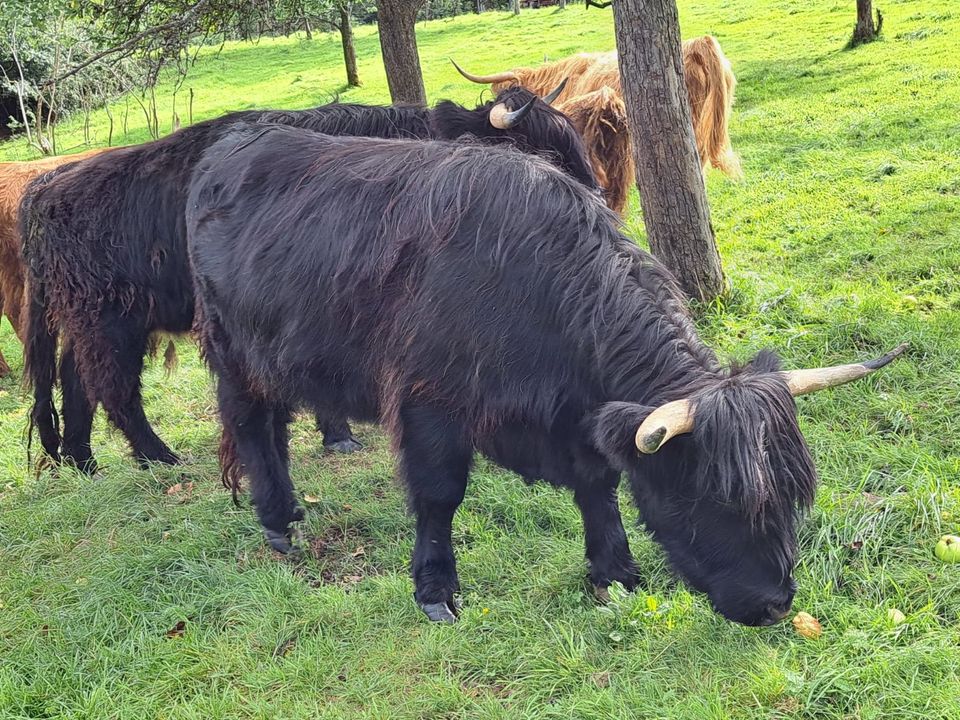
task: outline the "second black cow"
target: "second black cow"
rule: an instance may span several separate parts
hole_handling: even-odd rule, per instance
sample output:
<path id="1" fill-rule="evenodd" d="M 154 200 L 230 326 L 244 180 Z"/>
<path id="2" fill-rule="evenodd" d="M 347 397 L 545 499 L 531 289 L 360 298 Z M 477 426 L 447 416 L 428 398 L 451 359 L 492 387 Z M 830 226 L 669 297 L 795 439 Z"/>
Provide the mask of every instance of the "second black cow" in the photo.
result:
<path id="1" fill-rule="evenodd" d="M 139 461 L 178 462 L 178 457 L 154 432 L 143 411 L 140 380 L 144 355 L 153 333 L 186 333 L 192 326 L 195 298 L 187 265 L 183 217 L 189 178 L 203 151 L 237 123 L 280 124 L 332 134 L 397 138 L 457 138 L 465 135 L 490 144 L 505 144 L 546 157 L 597 193 L 599 188 L 579 135 L 566 117 L 548 106 L 560 89 L 541 100 L 524 89 L 511 89 L 473 110 L 445 101 L 433 108 L 368 106 L 335 104 L 299 111 L 245 111 L 191 126 L 155 142 L 116 150 L 39 178 L 26 194 L 21 210 L 22 236 L 31 287 L 26 362 L 35 398 L 31 419 L 46 453 L 55 460 L 66 459 L 91 472 L 95 467 L 90 442 L 93 413 L 101 403 L 111 422 L 124 433 Z M 326 445 L 346 450 L 357 446 L 343 417 L 327 416 L 318 408 Z M 53 399 L 58 338 L 62 346 L 59 374 L 62 390 L 62 436 Z"/>

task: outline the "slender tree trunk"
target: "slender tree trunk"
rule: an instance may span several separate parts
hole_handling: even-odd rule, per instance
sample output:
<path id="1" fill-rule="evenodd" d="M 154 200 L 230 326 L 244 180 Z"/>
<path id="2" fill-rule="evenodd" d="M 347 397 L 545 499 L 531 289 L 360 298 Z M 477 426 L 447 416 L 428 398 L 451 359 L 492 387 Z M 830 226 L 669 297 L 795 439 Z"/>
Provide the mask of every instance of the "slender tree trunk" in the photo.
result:
<path id="1" fill-rule="evenodd" d="M 426 98 L 416 41 L 415 24 L 417 13 L 425 0 L 381 0 L 378 4 L 378 27 L 384 64 L 391 96 L 393 102 L 420 105 L 426 105 Z"/>
<path id="2" fill-rule="evenodd" d="M 352 21 L 351 12 L 352 8 L 351 3 L 342 4 L 338 2 L 338 9 L 340 17 L 340 29 L 347 80 L 347 84 L 352 87 L 360 86 L 360 81 L 357 66 L 352 27 Z"/>
<path id="3" fill-rule="evenodd" d="M 696 147 L 683 71 L 678 13 L 675 0 L 617 0 L 613 4 L 621 81 L 630 124 L 637 179 L 640 192 L 645 226 L 652 251 L 676 276 L 685 292 L 697 300 L 710 300 L 723 292 L 725 283 L 711 223 L 702 170 Z"/>
<path id="4" fill-rule="evenodd" d="M 880 32 L 882 26 L 883 18 L 878 9 L 877 14 L 877 21 L 874 25 L 873 17 L 872 0 L 857 0 L 857 22 L 851 39 L 849 43 L 849 47 L 854 47 L 860 44 L 870 42 L 876 39 Z"/>
<path id="5" fill-rule="evenodd" d="M 305 7 L 301 6 L 301 17 L 307 40 L 312 40 L 313 38 L 311 25 L 307 16 Z"/>
<path id="6" fill-rule="evenodd" d="M 520 14 L 520 0 L 511 0 L 512 9 L 515 16 Z"/>

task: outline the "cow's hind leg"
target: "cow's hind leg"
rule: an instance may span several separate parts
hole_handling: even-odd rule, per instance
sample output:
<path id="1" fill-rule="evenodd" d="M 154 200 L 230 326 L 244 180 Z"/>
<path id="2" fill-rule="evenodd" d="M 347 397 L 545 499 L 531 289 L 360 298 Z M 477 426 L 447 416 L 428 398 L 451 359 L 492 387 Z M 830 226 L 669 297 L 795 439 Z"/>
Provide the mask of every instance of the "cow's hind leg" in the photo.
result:
<path id="1" fill-rule="evenodd" d="M 629 590 L 634 590 L 638 581 L 636 567 L 630 551 L 619 508 L 617 494 L 618 474 L 610 473 L 592 480 L 580 482 L 574 489 L 574 498 L 583 518 L 586 546 L 586 556 L 590 570 L 590 578 L 600 598 L 605 596 L 606 589 L 611 583 L 619 581 Z"/>
<path id="2" fill-rule="evenodd" d="M 461 427 L 442 411 L 434 407 L 412 406 L 401 409 L 400 446 L 402 471 L 407 484 L 411 509 L 416 517 L 416 536 L 412 566 L 416 602 L 431 620 L 437 622 L 454 622 L 456 618 L 454 595 L 459 588 L 451 537 L 452 519 L 464 496 L 472 454 L 471 448 Z"/>
<path id="3" fill-rule="evenodd" d="M 60 375 L 62 391 L 62 412 L 63 430 L 62 453 L 64 459 L 73 463 L 78 469 L 89 474 L 96 472 L 97 467 L 92 455 L 91 442 L 91 432 L 95 407 L 89 400 L 77 371 L 73 345 L 68 341 L 60 359 Z"/>
<path id="4" fill-rule="evenodd" d="M 318 411 L 316 416 L 317 428 L 323 435 L 323 444 L 326 449 L 336 452 L 347 454 L 360 450 L 364 447 L 353 435 L 349 424 L 343 417 L 332 417 Z"/>
<path id="5" fill-rule="evenodd" d="M 291 416 L 287 409 L 273 407 L 255 398 L 243 389 L 242 383 L 226 374 L 221 374 L 218 383 L 218 397 L 221 416 L 225 431 L 231 439 L 236 458 L 231 460 L 242 466 L 249 479 L 251 498 L 265 534 L 272 547 L 286 554 L 293 549 L 291 523 L 303 520 L 303 510 L 297 505 L 288 469 L 288 425 Z"/>
<path id="6" fill-rule="evenodd" d="M 89 332 L 72 333 L 77 367 L 91 402 L 99 401 L 113 424 L 126 436 L 136 457 L 143 467 L 151 461 L 177 465 L 181 460 L 154 432 L 145 415 L 141 393 L 141 377 L 144 356 L 147 349 L 148 333 L 141 329 L 142 322 L 137 323 L 138 318 L 115 311 L 104 311 Z"/>
<path id="7" fill-rule="evenodd" d="M 11 370 L 1 351 L 0 352 L 0 379 L 10 374 Z M 2 324 L 4 313 L 4 304 L 3 293 L 0 291 L 0 324 Z"/>

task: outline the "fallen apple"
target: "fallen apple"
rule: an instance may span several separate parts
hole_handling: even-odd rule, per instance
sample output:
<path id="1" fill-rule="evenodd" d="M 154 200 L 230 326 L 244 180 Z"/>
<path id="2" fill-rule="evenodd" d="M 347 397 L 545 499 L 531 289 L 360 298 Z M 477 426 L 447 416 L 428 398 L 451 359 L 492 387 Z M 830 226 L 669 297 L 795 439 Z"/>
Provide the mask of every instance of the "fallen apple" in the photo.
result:
<path id="1" fill-rule="evenodd" d="M 801 636 L 812 639 L 819 638 L 822 633 L 822 628 L 818 620 L 806 612 L 801 611 L 793 618 L 792 623 L 795 629 Z"/>
<path id="2" fill-rule="evenodd" d="M 953 535 L 943 535 L 935 547 L 934 553 L 938 559 L 945 563 L 956 563 L 960 562 L 960 537 Z"/>

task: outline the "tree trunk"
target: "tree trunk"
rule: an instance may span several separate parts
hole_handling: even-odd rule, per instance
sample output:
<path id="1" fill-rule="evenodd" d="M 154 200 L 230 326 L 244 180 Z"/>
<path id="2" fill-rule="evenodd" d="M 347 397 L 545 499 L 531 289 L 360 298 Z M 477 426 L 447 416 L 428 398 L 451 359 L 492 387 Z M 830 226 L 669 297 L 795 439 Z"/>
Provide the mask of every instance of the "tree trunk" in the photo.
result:
<path id="1" fill-rule="evenodd" d="M 306 39 L 311 42 L 313 38 L 311 25 L 308 17 L 307 16 L 305 8 L 301 7 L 302 22 L 305 31 Z"/>
<path id="2" fill-rule="evenodd" d="M 883 20 L 881 13 L 877 10 L 877 23 L 874 24 L 873 19 L 872 0 L 857 0 L 857 23 L 850 41 L 848 47 L 855 47 L 860 44 L 870 42 L 876 39 L 880 32 Z"/>
<path id="3" fill-rule="evenodd" d="M 416 41 L 415 24 L 417 13 L 425 0 L 381 0 L 378 4 L 378 25 L 382 54 L 390 92 L 393 103 L 426 105 L 426 98 Z"/>
<path id="4" fill-rule="evenodd" d="M 520 14 L 520 0 L 511 0 L 512 9 L 515 16 Z"/>
<path id="5" fill-rule="evenodd" d="M 711 223 L 702 170 L 694 137 L 682 64 L 678 13 L 675 0 L 617 0 L 613 5 L 621 81 L 631 129 L 634 158 L 645 226 L 652 251 L 673 272 L 688 295 L 699 300 L 711 300 L 723 292 L 725 283 Z"/>
<path id="6" fill-rule="evenodd" d="M 350 3 L 342 4 L 338 3 L 338 10 L 340 17 L 340 29 L 343 51 L 347 80 L 347 84 L 352 87 L 357 87 L 361 84 L 358 73 L 352 28 L 351 7 Z"/>

